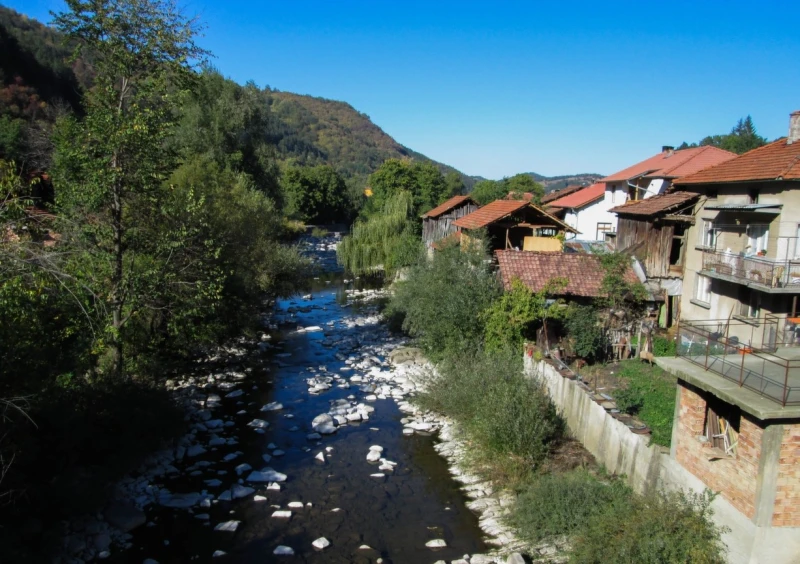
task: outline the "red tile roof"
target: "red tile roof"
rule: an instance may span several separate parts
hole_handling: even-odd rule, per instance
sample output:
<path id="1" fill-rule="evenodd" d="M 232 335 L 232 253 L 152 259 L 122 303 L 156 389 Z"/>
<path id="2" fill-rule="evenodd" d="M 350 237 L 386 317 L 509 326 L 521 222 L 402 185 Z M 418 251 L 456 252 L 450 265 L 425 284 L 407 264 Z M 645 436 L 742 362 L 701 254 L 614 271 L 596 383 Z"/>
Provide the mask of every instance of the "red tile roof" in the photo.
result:
<path id="1" fill-rule="evenodd" d="M 578 185 L 572 185 L 556 190 L 544 195 L 541 200 L 541 204 L 547 204 L 553 201 L 573 193 L 584 188 L 584 186 Z"/>
<path id="2" fill-rule="evenodd" d="M 476 205 L 478 204 L 469 196 L 459 195 L 453 197 L 422 215 L 423 218 L 435 218 L 466 202 L 470 202 Z"/>
<path id="3" fill-rule="evenodd" d="M 559 208 L 580 208 L 604 198 L 605 194 L 605 183 L 596 183 L 558 199 L 549 202 L 549 206 Z"/>
<path id="4" fill-rule="evenodd" d="M 652 177 L 673 178 L 697 172 L 701 170 L 735 158 L 736 154 L 711 146 L 705 146 L 668 152 L 663 152 L 600 180 L 604 182 L 622 181 L 641 176 Z"/>
<path id="5" fill-rule="evenodd" d="M 462 229 L 479 229 L 502 219 L 515 212 L 527 207 L 534 209 L 540 215 L 551 220 L 553 224 L 571 232 L 576 232 L 575 230 L 557 218 L 532 203 L 519 200 L 496 200 L 472 213 L 462 217 L 455 221 L 454 225 Z"/>
<path id="6" fill-rule="evenodd" d="M 505 250 L 499 250 L 495 252 L 497 259 L 504 289 L 510 289 L 512 280 L 517 277 L 529 288 L 535 292 L 541 291 L 550 280 L 561 277 L 566 278 L 569 284 L 557 294 L 587 297 L 596 297 L 601 296 L 602 268 L 599 256 L 590 254 L 554 252 L 536 252 Z M 630 268 L 626 274 L 626 280 L 632 283 L 639 280 Z"/>
<path id="7" fill-rule="evenodd" d="M 786 138 L 783 138 L 748 152 L 733 159 L 696 173 L 680 178 L 675 184 L 695 184 L 750 181 L 755 180 L 800 180 L 800 142 L 786 144 Z"/>
<path id="8" fill-rule="evenodd" d="M 658 195 L 641 200 L 629 201 L 622 205 L 610 209 L 609 211 L 617 214 L 630 215 L 651 216 L 670 211 L 683 206 L 687 206 L 694 200 L 698 198 L 699 194 L 688 192 L 673 192 L 665 194 Z"/>

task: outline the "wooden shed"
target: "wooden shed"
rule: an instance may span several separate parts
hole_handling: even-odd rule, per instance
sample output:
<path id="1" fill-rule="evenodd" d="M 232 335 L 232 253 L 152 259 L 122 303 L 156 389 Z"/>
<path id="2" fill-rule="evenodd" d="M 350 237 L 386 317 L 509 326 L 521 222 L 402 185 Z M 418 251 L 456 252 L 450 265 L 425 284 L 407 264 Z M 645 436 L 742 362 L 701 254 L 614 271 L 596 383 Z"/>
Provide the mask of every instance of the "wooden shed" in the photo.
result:
<path id="1" fill-rule="evenodd" d="M 693 210 L 699 194 L 687 192 L 673 192 L 631 202 L 609 210 L 618 215 L 616 250 L 635 256 L 646 276 L 646 287 L 659 301 L 663 300 L 666 306 L 661 315 L 661 325 L 670 326 L 678 317 L 687 242 L 686 235 L 689 226 L 695 222 Z"/>
<path id="2" fill-rule="evenodd" d="M 422 231 L 422 235 L 426 248 L 430 248 L 433 244 L 456 232 L 457 229 L 454 223 L 459 218 L 466 216 L 479 209 L 478 205 L 473 199 L 468 196 L 455 196 L 422 215 L 423 224 Z"/>
<path id="3" fill-rule="evenodd" d="M 474 212 L 455 221 L 455 225 L 462 233 L 462 245 L 469 241 L 470 232 L 485 229 L 489 238 L 491 250 L 513 249 L 535 251 L 561 251 L 561 241 L 555 238 L 568 232 L 579 233 L 562 221 L 532 203 L 518 200 L 496 200 Z"/>

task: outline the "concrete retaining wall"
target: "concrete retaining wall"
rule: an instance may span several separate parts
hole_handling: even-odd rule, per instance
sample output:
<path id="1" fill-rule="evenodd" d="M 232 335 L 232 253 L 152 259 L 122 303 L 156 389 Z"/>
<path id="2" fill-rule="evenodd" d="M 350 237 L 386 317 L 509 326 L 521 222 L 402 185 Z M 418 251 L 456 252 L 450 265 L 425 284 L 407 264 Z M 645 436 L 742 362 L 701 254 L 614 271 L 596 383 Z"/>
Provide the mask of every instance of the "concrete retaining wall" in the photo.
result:
<path id="1" fill-rule="evenodd" d="M 636 492 L 643 493 L 653 488 L 702 492 L 707 488 L 704 483 L 680 465 L 667 450 L 657 445 L 649 445 L 649 437 L 635 434 L 626 426 L 612 417 L 574 381 L 563 377 L 550 365 L 543 361 L 537 362 L 525 355 L 525 374 L 545 384 L 550 396 L 567 422 L 570 431 L 607 470 L 617 475 L 625 475 L 628 483 Z M 789 539 L 797 534 L 797 529 L 764 527 L 758 527 L 721 496 L 717 496 L 712 504 L 715 522 L 727 529 L 723 539 L 728 548 L 728 561 L 733 564 L 787 564 L 800 562 L 800 558 Z"/>

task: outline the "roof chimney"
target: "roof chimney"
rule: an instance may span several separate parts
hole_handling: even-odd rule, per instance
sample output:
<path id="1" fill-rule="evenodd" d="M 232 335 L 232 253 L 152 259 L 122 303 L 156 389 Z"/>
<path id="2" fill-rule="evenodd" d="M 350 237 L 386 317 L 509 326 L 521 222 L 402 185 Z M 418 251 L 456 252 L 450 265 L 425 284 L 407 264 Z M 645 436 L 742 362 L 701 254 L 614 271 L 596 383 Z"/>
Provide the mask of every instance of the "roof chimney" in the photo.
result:
<path id="1" fill-rule="evenodd" d="M 672 155 L 674 152 L 674 147 L 665 145 L 663 146 L 662 147 L 662 153 L 667 155 L 668 156 Z"/>
<path id="2" fill-rule="evenodd" d="M 791 144 L 794 142 L 800 141 L 800 110 L 790 113 L 790 118 L 789 131 L 787 139 L 787 144 Z"/>

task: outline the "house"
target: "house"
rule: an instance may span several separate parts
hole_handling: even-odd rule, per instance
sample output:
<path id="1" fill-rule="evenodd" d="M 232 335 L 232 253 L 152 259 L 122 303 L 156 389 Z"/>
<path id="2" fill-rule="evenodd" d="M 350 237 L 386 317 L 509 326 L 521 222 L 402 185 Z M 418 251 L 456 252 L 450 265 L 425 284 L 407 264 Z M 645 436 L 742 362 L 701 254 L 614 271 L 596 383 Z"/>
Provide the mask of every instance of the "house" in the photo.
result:
<path id="1" fill-rule="evenodd" d="M 661 153 L 599 180 L 606 184 L 605 198 L 608 209 L 625 203 L 630 200 L 644 199 L 667 192 L 675 179 L 721 163 L 736 157 L 733 153 L 709 146 L 677 150 L 669 146 L 663 146 Z M 614 218 L 612 228 L 615 233 L 617 225 Z"/>
<path id="2" fill-rule="evenodd" d="M 496 250 L 495 255 L 497 260 L 499 275 L 505 289 L 510 290 L 513 279 L 518 279 L 534 292 L 540 292 L 553 278 L 566 278 L 567 284 L 556 294 L 561 297 L 568 297 L 579 302 L 602 296 L 602 267 L 599 255 L 582 253 L 546 252 L 533 252 L 509 250 Z M 638 278 L 630 269 L 626 275 L 629 282 L 638 282 Z"/>
<path id="3" fill-rule="evenodd" d="M 796 341 L 798 323 L 784 320 L 797 318 L 800 289 L 800 146 L 800 111 L 791 115 L 790 135 L 716 166 L 680 179 L 675 184 L 680 188 L 702 194 L 696 210 L 697 223 L 688 230 L 689 241 L 684 280 L 687 289 L 682 302 L 683 317 L 687 319 L 732 319 L 741 323 L 728 324 L 727 334 L 749 345 L 769 348 L 789 340 Z M 763 320 L 768 317 L 770 326 L 763 325 Z"/>
<path id="4" fill-rule="evenodd" d="M 678 179 L 675 186 L 701 195 L 695 206 L 696 223 L 688 228 L 681 318 L 677 332 L 677 356 L 658 359 L 658 363 L 678 378 L 676 414 L 671 444 L 671 456 L 697 479 L 700 486 L 717 492 L 722 501 L 715 509 L 736 529 L 726 536 L 730 562 L 769 562 L 773 564 L 796 562 L 800 551 L 800 336 L 796 307 L 800 286 L 800 259 L 796 243 L 800 228 L 800 111 L 791 114 L 789 136 L 707 169 Z"/>
<path id="5" fill-rule="evenodd" d="M 659 303 L 659 326 L 670 327 L 679 318 L 684 264 L 687 250 L 686 239 L 687 230 L 694 222 L 694 206 L 699 198 L 698 194 L 690 192 L 673 192 L 639 200 L 632 200 L 624 205 L 611 208 L 610 212 L 618 216 L 616 250 L 635 257 L 644 275 L 646 289 Z"/>
<path id="6" fill-rule="evenodd" d="M 475 211 L 479 208 L 478 204 L 469 196 L 464 196 L 458 195 L 453 197 L 422 215 L 422 237 L 427 249 L 431 248 L 434 243 L 458 231 L 453 222 L 458 219 Z"/>
<path id="7" fill-rule="evenodd" d="M 584 233 L 587 239 L 595 241 L 605 241 L 606 234 L 613 231 L 612 226 L 616 218 L 609 210 L 611 206 L 605 199 L 605 183 L 596 183 L 550 201 L 547 203 L 549 213 L 556 215 L 555 210 L 563 210 L 563 221 L 575 229 Z"/>
<path id="8" fill-rule="evenodd" d="M 496 200 L 469 214 L 458 219 L 453 223 L 461 234 L 462 244 L 468 244 L 471 234 L 485 229 L 488 236 L 491 250 L 504 249 L 546 250 L 561 251 L 562 244 L 557 235 L 564 236 L 568 233 L 577 233 L 574 229 L 534 204 L 520 200 Z"/>

